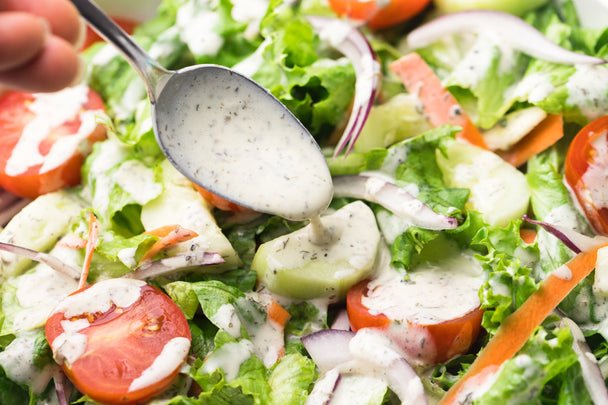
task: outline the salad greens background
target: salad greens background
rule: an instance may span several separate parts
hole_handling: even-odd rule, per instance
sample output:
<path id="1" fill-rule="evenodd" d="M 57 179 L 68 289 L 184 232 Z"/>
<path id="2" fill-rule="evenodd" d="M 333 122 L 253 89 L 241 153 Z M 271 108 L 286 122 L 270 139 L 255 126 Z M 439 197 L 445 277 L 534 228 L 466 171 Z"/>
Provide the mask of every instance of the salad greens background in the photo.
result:
<path id="1" fill-rule="evenodd" d="M 386 66 L 406 51 L 402 39 L 417 21 L 383 32 L 370 32 L 362 28 L 383 63 L 382 104 L 374 107 L 361 139 L 367 147 L 358 149 L 346 159 L 329 161 L 332 174 L 356 174 L 366 171 L 381 171 L 402 185 L 415 184 L 420 191 L 418 198 L 436 211 L 458 218 L 461 225 L 454 230 L 439 232 L 410 226 L 390 243 L 393 265 L 406 275 L 416 257 L 448 241 L 473 252 L 483 266 L 486 280 L 479 293 L 485 313 L 483 320 L 485 331 L 476 348 L 490 338 L 504 319 L 526 300 L 548 273 L 574 256 L 572 251 L 541 229 L 536 243 L 526 245 L 519 236 L 519 218 L 504 227 L 488 225 L 480 213 L 466 208 L 470 190 L 447 185 L 438 163 L 437 153 L 445 154 L 458 129 L 448 126 L 429 130 L 409 101 L 399 100 L 405 90 Z M 300 1 L 292 5 L 272 0 L 258 25 L 239 22 L 232 17 L 233 3 L 228 0 L 163 0 L 156 18 L 138 27 L 133 37 L 166 67 L 174 70 L 194 63 L 216 63 L 245 70 L 283 102 L 324 146 L 339 130 L 354 94 L 356 74 L 349 61 L 321 41 L 305 17 L 307 13 L 334 15 L 321 0 Z M 530 192 L 530 212 L 539 220 L 555 219 L 557 209 L 568 227 L 591 235 L 589 226 L 577 211 L 561 177 L 567 143 L 580 127 L 596 117 L 608 114 L 608 69 L 561 65 L 538 60 L 504 47 L 499 37 L 463 35 L 441 41 L 419 51 L 482 129 L 498 125 L 506 113 L 534 105 L 550 113 L 563 113 L 568 134 L 558 145 L 532 159 L 524 169 Z M 231 304 L 242 319 L 265 319 L 259 304 L 245 297 L 255 286 L 255 273 L 248 268 L 258 244 L 305 225 L 267 216 L 245 223 L 234 223 L 229 215 L 218 213 L 217 220 L 238 257 L 236 268 L 211 274 L 189 274 L 178 279 L 155 280 L 185 312 L 191 324 L 196 361 L 189 374 L 203 390 L 197 398 L 188 397 L 179 385 L 165 395 L 167 404 L 302 404 L 319 374 L 297 337 L 327 326 L 336 308 L 321 308 L 308 302 L 294 303 L 288 309 L 292 317 L 287 326 L 286 355 L 270 368 L 252 354 L 229 381 L 223 371 L 206 372 L 201 360 L 250 338 L 246 326 L 236 338 L 211 321 L 220 306 Z M 66 192 L 65 198 L 74 204 L 92 208 L 100 220 L 101 234 L 90 277 L 117 277 L 133 269 L 137 263 L 122 260 L 119 253 L 126 248 L 134 249 L 137 260 L 156 239 L 142 234 L 146 207 L 164 193 L 175 192 L 184 200 L 199 198 L 181 191 L 155 141 L 145 91 L 139 79 L 124 60 L 107 45 L 99 43 L 86 51 L 89 84 L 107 101 L 110 140 L 97 144 L 83 167 L 83 186 Z M 506 363 L 493 385 L 474 404 L 512 403 L 539 404 L 591 403 L 569 329 L 558 322 L 557 316 L 546 320 L 516 358 Z M 590 30 L 580 26 L 572 1 L 550 1 L 522 17 L 562 47 L 608 58 L 608 30 Z M 608 303 L 592 290 L 592 274 L 559 307 L 582 328 L 603 370 L 608 366 Z M 17 278 L 2 284 L 2 345 L 7 353 L 11 343 L 23 338 L 14 321 L 22 311 L 15 296 Z M 12 382 L 0 367 L 0 404 L 34 404 L 50 396 L 51 389 L 35 393 L 31 385 Z M 470 353 L 435 368 L 426 381 L 429 390 L 439 392 L 448 389 L 473 360 Z M 41 371 L 53 366 L 48 346 L 40 333 L 34 339 L 31 365 Z M 188 40 L 187 29 L 212 15 L 214 23 L 204 27 L 215 40 L 211 45 Z M 63 221 L 63 228 L 84 235 L 87 222 L 84 212 L 77 218 Z M 386 122 L 405 110 L 410 125 L 397 132 Z M 124 173 L 137 173 L 142 193 L 134 193 L 124 182 Z M 382 207 L 371 204 L 380 223 L 398 220 Z M 348 202 L 337 198 L 334 208 Z M 380 402 L 395 400 L 388 394 Z"/>

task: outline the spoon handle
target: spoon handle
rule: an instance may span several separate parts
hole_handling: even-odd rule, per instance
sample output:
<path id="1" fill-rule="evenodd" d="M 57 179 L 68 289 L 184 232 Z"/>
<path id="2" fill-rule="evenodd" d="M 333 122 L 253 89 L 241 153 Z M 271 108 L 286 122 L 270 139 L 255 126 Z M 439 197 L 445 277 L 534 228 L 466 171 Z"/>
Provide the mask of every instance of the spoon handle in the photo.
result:
<path id="1" fill-rule="evenodd" d="M 71 0 L 81 15 L 97 33 L 101 36 L 108 42 L 112 44 L 122 53 L 125 58 L 142 77 L 146 83 L 148 88 L 148 92 L 152 102 L 155 102 L 156 95 L 160 93 L 160 89 L 164 83 L 163 78 L 167 78 L 172 73 L 161 66 L 152 58 L 121 28 L 104 13 L 96 4 L 89 0 Z"/>

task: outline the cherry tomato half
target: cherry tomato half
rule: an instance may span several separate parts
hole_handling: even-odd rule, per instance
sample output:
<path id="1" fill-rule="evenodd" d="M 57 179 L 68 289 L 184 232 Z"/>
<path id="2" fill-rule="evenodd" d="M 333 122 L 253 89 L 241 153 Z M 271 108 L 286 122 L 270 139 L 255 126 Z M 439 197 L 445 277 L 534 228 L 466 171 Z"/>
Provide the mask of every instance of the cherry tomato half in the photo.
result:
<path id="1" fill-rule="evenodd" d="M 92 90 L 86 89 L 86 101 L 78 108 L 78 112 L 60 123 L 56 122 L 57 115 L 53 112 L 53 108 L 60 109 L 65 107 L 59 99 L 47 99 L 46 105 L 39 110 L 31 108 L 40 97 L 50 97 L 50 94 L 41 95 L 27 92 L 9 91 L 0 98 L 0 187 L 22 197 L 31 198 L 63 188 L 78 185 L 81 180 L 81 166 L 85 157 L 90 151 L 93 143 L 105 139 L 106 131 L 104 126 L 93 122 L 89 119 L 87 133 L 79 133 L 87 127 L 82 127 L 81 113 L 87 111 L 104 110 L 103 100 Z M 38 162 L 22 170 L 15 172 L 7 170 L 7 165 L 27 127 L 30 138 L 15 160 L 24 163 L 31 156 L 41 156 L 42 163 Z M 43 163 L 50 163 L 50 167 L 44 168 Z M 44 135 L 44 139 L 38 139 L 40 134 Z"/>
<path id="2" fill-rule="evenodd" d="M 81 50 L 85 50 L 92 45 L 97 42 L 104 41 L 89 25 L 87 25 L 85 39 L 81 47 Z M 120 26 L 123 30 L 129 34 L 132 34 L 134 30 L 138 23 L 135 21 L 126 18 L 118 17 L 112 17 L 112 20 Z"/>
<path id="3" fill-rule="evenodd" d="M 366 22 L 371 29 L 377 29 L 386 28 L 409 19 L 422 12 L 429 4 L 431 0 L 392 0 L 384 7 L 381 6 L 382 2 L 375 0 L 328 0 L 331 7 L 339 16 L 346 16 L 352 19 Z"/>
<path id="4" fill-rule="evenodd" d="M 159 290 L 141 281 L 126 279 L 110 279 L 92 285 L 77 291 L 64 299 L 47 320 L 45 332 L 55 358 L 62 363 L 62 369 L 80 392 L 103 404 L 129 404 L 141 402 L 165 390 L 173 382 L 186 358 L 190 347 L 191 336 L 187 320 L 178 306 L 167 296 Z"/>
<path id="5" fill-rule="evenodd" d="M 608 200 L 606 176 L 608 172 L 608 116 L 604 116 L 593 121 L 580 130 L 571 143 L 567 152 L 564 169 L 565 180 L 573 192 L 589 222 L 598 234 L 608 235 Z"/>
<path id="6" fill-rule="evenodd" d="M 351 287 L 347 295 L 347 311 L 351 327 L 355 331 L 368 327 L 384 329 L 391 338 L 407 353 L 412 357 L 426 364 L 437 364 L 446 362 L 457 355 L 465 353 L 476 339 L 480 331 L 483 311 L 478 307 L 460 317 L 439 323 L 431 324 L 419 324 L 402 320 L 392 320 L 382 313 L 374 314 L 363 304 L 362 300 L 368 293 L 368 286 L 369 280 L 365 280 Z"/>
<path id="7" fill-rule="evenodd" d="M 227 200 L 193 183 L 199 194 L 209 203 L 215 207 L 221 210 L 226 211 L 231 211 L 237 213 L 253 213 L 254 211 L 250 209 L 237 204 Z"/>

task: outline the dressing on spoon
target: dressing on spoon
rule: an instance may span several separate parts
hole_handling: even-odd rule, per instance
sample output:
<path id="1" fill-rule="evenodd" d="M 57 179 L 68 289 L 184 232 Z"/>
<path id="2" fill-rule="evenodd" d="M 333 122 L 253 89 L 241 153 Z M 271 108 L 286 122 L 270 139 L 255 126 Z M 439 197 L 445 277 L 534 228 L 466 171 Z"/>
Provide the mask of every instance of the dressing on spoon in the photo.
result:
<path id="1" fill-rule="evenodd" d="M 294 115 L 268 91 L 250 79 L 225 67 L 214 65 L 198 65 L 174 71 L 164 69 L 143 50 L 102 11 L 89 0 L 71 0 L 85 20 L 103 37 L 118 48 L 126 59 L 144 79 L 150 100 L 155 134 L 162 151 L 178 170 L 196 184 L 230 201 L 257 211 L 277 215 L 292 220 L 303 220 L 317 217 L 327 208 L 333 196 L 333 185 L 326 161 L 314 139 Z"/>

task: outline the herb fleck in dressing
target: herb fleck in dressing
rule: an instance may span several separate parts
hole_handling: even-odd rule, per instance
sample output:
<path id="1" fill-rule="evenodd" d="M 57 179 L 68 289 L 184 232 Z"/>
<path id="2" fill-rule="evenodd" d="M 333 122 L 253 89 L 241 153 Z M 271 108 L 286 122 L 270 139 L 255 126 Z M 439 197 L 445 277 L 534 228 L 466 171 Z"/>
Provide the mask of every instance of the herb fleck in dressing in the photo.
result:
<path id="1" fill-rule="evenodd" d="M 170 81 L 159 96 L 159 104 L 164 103 L 171 106 L 158 111 L 157 122 L 165 123 L 157 130 L 165 140 L 163 146 L 171 150 L 173 163 L 189 178 L 223 197 L 236 202 L 241 202 L 259 210 L 293 220 L 304 220 L 318 215 L 326 209 L 333 195 L 333 187 L 328 167 L 314 140 L 303 126 L 293 118 L 263 90 L 250 86 L 242 86 L 232 72 L 213 72 L 203 75 L 192 75 L 190 86 L 174 87 Z M 191 89 L 202 88 L 210 89 L 205 93 L 196 92 Z"/>

